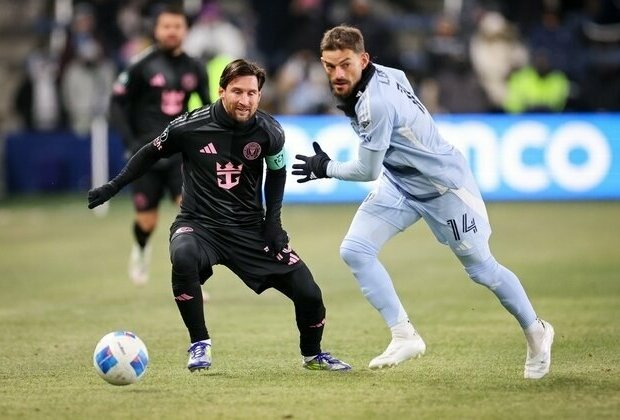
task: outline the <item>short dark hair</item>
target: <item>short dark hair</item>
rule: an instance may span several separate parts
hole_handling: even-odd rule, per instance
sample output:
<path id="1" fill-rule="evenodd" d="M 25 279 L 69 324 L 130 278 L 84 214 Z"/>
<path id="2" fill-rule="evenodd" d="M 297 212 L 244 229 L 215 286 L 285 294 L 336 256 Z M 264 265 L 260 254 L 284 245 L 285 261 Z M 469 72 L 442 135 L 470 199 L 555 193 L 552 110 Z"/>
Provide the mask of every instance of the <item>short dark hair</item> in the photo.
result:
<path id="1" fill-rule="evenodd" d="M 320 51 L 321 53 L 326 50 L 331 51 L 349 49 L 357 53 L 361 53 L 365 52 L 364 39 L 360 30 L 352 26 L 344 25 L 340 25 L 326 31 L 324 34 L 320 44 Z"/>
<path id="2" fill-rule="evenodd" d="M 162 14 L 170 14 L 175 15 L 182 16 L 187 24 L 189 25 L 189 19 L 182 5 L 178 3 L 171 3 L 169 4 L 164 4 L 158 5 L 155 9 L 155 15 L 154 24 L 157 25 L 159 18 Z"/>
<path id="3" fill-rule="evenodd" d="M 237 77 L 246 76 L 254 76 L 257 78 L 259 91 L 261 90 L 266 78 L 266 71 L 255 63 L 242 59 L 236 59 L 228 64 L 224 69 L 219 80 L 219 86 L 224 89 L 225 89 L 230 82 Z"/>

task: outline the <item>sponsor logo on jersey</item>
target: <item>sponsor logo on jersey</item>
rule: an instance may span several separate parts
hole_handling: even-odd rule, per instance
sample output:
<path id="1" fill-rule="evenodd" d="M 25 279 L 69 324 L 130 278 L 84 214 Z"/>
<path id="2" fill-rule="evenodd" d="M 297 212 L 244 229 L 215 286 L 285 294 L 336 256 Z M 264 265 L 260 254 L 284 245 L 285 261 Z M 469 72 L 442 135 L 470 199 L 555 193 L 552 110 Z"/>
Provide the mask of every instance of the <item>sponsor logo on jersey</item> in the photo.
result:
<path id="1" fill-rule="evenodd" d="M 225 189 L 230 189 L 238 185 L 242 173 L 243 163 L 236 166 L 231 162 L 226 163 L 225 165 L 221 165 L 216 162 L 216 171 L 218 179 L 218 186 Z"/>
<path id="2" fill-rule="evenodd" d="M 182 112 L 183 110 L 185 96 L 185 92 L 181 90 L 163 90 L 161 93 L 161 111 L 166 115 L 172 116 L 176 116 Z"/>
<path id="3" fill-rule="evenodd" d="M 166 82 L 164 75 L 162 73 L 158 73 L 151 77 L 149 81 L 149 85 L 155 87 L 161 87 L 165 86 Z"/>
<path id="4" fill-rule="evenodd" d="M 255 142 L 251 142 L 247 144 L 246 144 L 243 150 L 243 154 L 246 159 L 249 160 L 253 160 L 257 159 L 260 155 L 261 151 L 261 147 L 259 143 Z"/>
<path id="5" fill-rule="evenodd" d="M 210 143 L 208 144 L 199 150 L 201 152 L 199 153 L 208 154 L 217 154 L 217 152 L 213 144 L 214 143 Z"/>

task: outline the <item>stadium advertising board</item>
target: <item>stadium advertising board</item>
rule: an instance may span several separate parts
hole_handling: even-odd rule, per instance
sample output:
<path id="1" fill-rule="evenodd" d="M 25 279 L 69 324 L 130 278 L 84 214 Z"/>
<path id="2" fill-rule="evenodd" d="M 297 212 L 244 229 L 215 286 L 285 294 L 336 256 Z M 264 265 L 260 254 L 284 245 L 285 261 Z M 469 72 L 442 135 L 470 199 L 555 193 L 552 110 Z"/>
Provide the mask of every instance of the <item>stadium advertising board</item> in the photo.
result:
<path id="1" fill-rule="evenodd" d="M 620 116 L 616 114 L 559 114 L 518 116 L 498 115 L 477 115 L 439 116 L 435 117 L 440 133 L 466 155 L 485 199 L 492 200 L 589 200 L 620 199 Z M 289 170 L 296 154 L 312 154 L 312 141 L 317 140 L 330 157 L 345 161 L 357 155 L 358 141 L 346 118 L 335 116 L 301 117 L 281 116 L 277 117 L 286 132 Z M 298 184 L 290 175 L 285 194 L 285 202 L 349 202 L 362 200 L 374 184 L 347 182 L 330 179 Z"/>

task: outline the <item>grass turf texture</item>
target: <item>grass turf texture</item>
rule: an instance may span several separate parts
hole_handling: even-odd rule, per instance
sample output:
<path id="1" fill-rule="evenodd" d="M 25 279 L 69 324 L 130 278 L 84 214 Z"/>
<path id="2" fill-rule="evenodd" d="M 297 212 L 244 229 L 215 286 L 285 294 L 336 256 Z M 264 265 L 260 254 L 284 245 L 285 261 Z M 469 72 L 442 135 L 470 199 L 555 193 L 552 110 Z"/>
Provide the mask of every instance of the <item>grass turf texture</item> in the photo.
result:
<path id="1" fill-rule="evenodd" d="M 98 218 L 86 209 L 85 196 L 19 198 L 0 203 L 0 418 L 227 418 L 319 419 L 376 418 L 618 418 L 620 411 L 620 354 L 618 345 L 620 312 L 619 203 L 490 203 L 488 209 L 495 230 L 491 242 L 496 258 L 519 275 L 540 316 L 554 323 L 556 334 L 551 375 L 537 382 L 522 379 L 526 343 L 518 326 L 488 290 L 470 281 L 448 248 L 438 244 L 422 222 L 392 240 L 380 254 L 413 321 L 427 342 L 427 355 L 388 371 L 370 371 L 366 364 L 389 343 L 389 334 L 378 314 L 363 298 L 355 281 L 337 253 L 356 206 L 284 206 L 284 221 L 293 245 L 308 264 L 322 289 L 329 314 L 323 347 L 354 366 L 348 374 L 302 370 L 292 305 L 274 290 L 257 297 L 224 267 L 218 267 L 206 286 L 212 297 L 205 310 L 213 342 L 214 367 L 205 373 L 191 374 L 186 370 L 187 335 L 171 295 L 166 232 L 175 212 L 172 204 L 163 206 L 160 225 L 153 238 L 154 250 L 151 282 L 143 288 L 132 286 L 125 271 L 130 248 L 132 211 L 126 194 L 114 199 L 108 217 Z M 118 388 L 101 381 L 91 364 L 94 345 L 106 333 L 118 329 L 132 330 L 146 342 L 151 358 L 146 376 L 138 384 Z"/>

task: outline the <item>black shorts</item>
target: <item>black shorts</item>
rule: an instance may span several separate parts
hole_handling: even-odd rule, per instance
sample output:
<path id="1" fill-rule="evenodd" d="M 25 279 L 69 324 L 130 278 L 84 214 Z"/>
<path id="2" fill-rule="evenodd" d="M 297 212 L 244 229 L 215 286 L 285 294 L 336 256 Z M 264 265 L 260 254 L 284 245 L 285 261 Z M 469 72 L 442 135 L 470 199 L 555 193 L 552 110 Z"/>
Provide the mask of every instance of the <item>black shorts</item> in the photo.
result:
<path id="1" fill-rule="evenodd" d="M 171 199 L 174 201 L 182 194 L 182 184 L 181 161 L 180 156 L 173 156 L 172 158 L 160 160 L 145 174 L 133 182 L 132 187 L 132 192 L 134 207 L 138 212 L 156 209 L 165 193 L 167 191 Z"/>
<path id="2" fill-rule="evenodd" d="M 200 246 L 200 280 L 203 284 L 212 274 L 212 265 L 224 265 L 237 275 L 244 283 L 258 294 L 273 286 L 275 281 L 281 280 L 285 276 L 305 266 L 304 262 L 298 257 L 295 251 L 291 251 L 291 259 L 286 262 L 279 261 L 264 250 L 265 242 L 261 227 L 251 228 L 207 228 L 191 222 L 176 220 L 171 227 L 170 236 L 170 247 L 174 247 L 174 240 L 183 235 L 194 235 Z"/>

